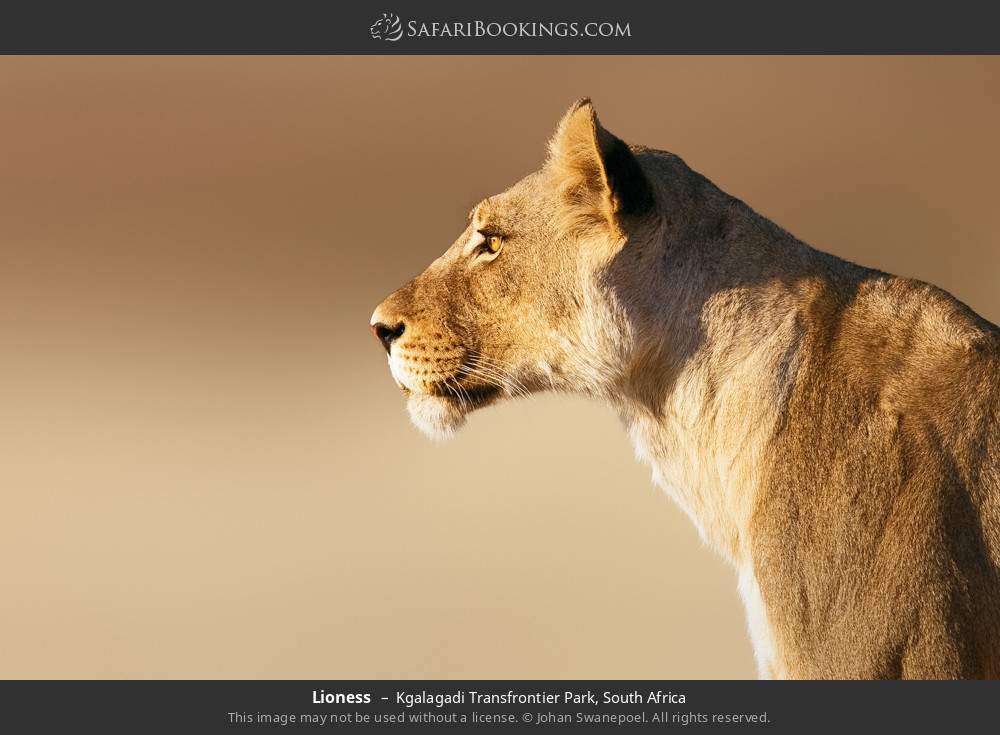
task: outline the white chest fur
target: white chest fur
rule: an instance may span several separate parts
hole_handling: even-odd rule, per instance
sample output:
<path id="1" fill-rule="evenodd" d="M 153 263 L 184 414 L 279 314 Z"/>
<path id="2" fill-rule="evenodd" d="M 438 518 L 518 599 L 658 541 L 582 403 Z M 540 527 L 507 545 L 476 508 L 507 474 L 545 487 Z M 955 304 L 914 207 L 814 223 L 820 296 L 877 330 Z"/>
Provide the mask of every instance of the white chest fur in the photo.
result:
<path id="1" fill-rule="evenodd" d="M 760 590 L 752 569 L 746 566 L 739 573 L 738 588 L 746 610 L 747 624 L 755 655 L 759 678 L 764 679 L 778 678 L 779 674 L 776 658 L 776 645 Z"/>

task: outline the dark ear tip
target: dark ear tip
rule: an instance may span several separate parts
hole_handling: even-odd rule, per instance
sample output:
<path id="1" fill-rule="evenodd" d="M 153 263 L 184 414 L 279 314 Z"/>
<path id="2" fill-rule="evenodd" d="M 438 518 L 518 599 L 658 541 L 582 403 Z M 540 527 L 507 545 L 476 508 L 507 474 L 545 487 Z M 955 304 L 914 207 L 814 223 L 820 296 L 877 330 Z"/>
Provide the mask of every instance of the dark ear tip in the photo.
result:
<path id="1" fill-rule="evenodd" d="M 570 107 L 569 114 L 574 114 L 586 110 L 590 113 L 591 117 L 596 117 L 596 113 L 590 97 L 582 97 L 575 101 Z"/>

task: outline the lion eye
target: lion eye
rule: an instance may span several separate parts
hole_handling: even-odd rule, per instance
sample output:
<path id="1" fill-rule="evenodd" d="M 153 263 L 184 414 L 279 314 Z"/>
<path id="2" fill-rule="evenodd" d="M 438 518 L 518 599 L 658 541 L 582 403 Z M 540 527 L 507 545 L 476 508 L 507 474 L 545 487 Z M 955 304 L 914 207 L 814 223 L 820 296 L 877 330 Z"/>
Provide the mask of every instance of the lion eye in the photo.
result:
<path id="1" fill-rule="evenodd" d="M 490 253 L 495 254 L 499 252 L 503 243 L 503 239 L 500 235 L 492 234 L 486 236 L 483 245 L 484 249 Z"/>

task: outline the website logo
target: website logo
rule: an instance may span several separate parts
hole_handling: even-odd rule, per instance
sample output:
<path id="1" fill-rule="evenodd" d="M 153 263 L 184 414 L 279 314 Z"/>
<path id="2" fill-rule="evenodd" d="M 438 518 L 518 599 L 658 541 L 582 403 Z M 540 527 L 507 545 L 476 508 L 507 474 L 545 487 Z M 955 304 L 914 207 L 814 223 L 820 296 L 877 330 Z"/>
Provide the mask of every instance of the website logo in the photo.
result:
<path id="1" fill-rule="evenodd" d="M 404 25 L 399 16 L 393 13 L 384 13 L 370 28 L 370 36 L 376 40 L 395 42 L 405 36 L 409 38 L 478 39 L 611 39 L 632 38 L 630 22 L 619 20 L 593 21 L 495 21 L 479 19 L 454 21 L 411 19 Z"/>
<path id="2" fill-rule="evenodd" d="M 403 29 L 401 21 L 398 15 L 391 13 L 384 13 L 380 19 L 370 26 L 370 34 L 373 39 L 392 42 L 397 41 L 403 36 Z"/>

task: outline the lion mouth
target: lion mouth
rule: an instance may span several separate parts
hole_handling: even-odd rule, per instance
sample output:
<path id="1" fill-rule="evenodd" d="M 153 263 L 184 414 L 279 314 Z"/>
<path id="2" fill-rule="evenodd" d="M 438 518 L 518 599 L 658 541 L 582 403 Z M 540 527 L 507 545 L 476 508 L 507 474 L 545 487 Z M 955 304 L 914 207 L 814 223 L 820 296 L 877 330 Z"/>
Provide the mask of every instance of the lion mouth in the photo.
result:
<path id="1" fill-rule="evenodd" d="M 434 384 L 429 391 L 416 391 L 402 384 L 397 385 L 405 396 L 424 396 L 444 399 L 460 407 L 464 407 L 469 409 L 482 407 L 494 401 L 502 391 L 500 387 L 486 384 L 470 385 L 450 382 Z"/>
<path id="2" fill-rule="evenodd" d="M 450 381 L 446 383 L 438 383 L 433 386 L 433 396 L 445 399 L 459 407 L 468 410 L 472 410 L 487 405 L 496 399 L 501 392 L 501 387 L 485 384 L 466 385 L 457 381 Z"/>

